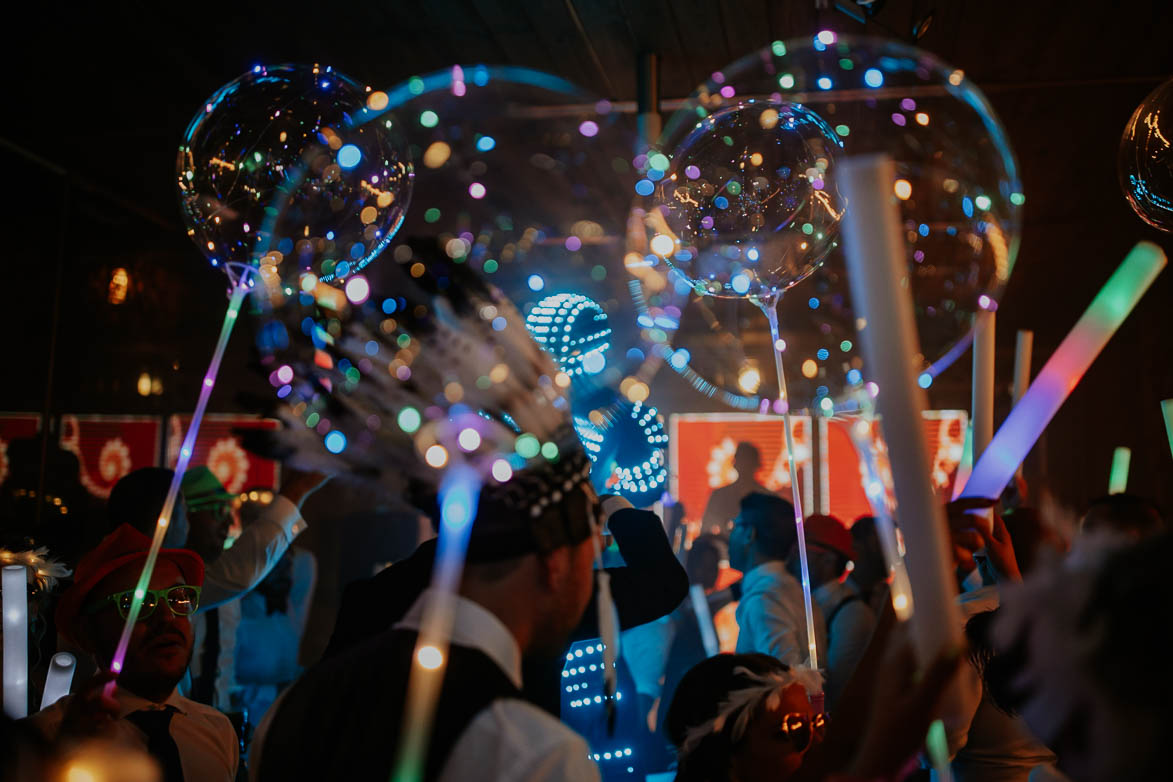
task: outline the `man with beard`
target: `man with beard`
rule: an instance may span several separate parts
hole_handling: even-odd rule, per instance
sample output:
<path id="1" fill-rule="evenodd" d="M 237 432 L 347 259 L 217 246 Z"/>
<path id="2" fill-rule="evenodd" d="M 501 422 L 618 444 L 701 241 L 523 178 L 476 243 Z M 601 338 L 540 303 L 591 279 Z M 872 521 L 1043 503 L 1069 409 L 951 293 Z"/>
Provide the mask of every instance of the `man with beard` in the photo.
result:
<path id="1" fill-rule="evenodd" d="M 181 549 L 161 549 L 119 674 L 110 673 L 111 663 L 151 541 L 128 524 L 117 528 L 78 563 L 73 585 L 63 593 L 56 614 L 57 626 L 67 638 L 90 654 L 101 672 L 78 692 L 29 717 L 29 723 L 49 740 L 69 740 L 100 736 L 145 750 L 161 764 L 163 782 L 190 780 L 234 780 L 239 760 L 239 747 L 230 722 L 221 712 L 178 695 L 176 689 L 191 659 L 193 636 L 191 619 L 197 608 L 204 576 L 204 563 L 196 553 Z M 112 678 L 118 683 L 111 698 L 104 695 L 103 689 Z"/>

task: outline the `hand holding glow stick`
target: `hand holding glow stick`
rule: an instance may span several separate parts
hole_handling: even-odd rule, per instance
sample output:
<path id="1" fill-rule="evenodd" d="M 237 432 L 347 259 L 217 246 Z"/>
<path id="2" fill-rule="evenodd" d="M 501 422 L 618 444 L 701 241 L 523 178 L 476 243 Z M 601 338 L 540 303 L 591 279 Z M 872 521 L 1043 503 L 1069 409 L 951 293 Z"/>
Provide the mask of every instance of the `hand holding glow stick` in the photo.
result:
<path id="1" fill-rule="evenodd" d="M 1015 406 L 974 468 L 961 497 L 998 497 L 1042 432 L 1100 352 L 1168 262 L 1165 253 L 1152 242 L 1142 241 L 1134 247 L 1093 300 L 1086 311 L 1037 376 L 1020 402 Z"/>

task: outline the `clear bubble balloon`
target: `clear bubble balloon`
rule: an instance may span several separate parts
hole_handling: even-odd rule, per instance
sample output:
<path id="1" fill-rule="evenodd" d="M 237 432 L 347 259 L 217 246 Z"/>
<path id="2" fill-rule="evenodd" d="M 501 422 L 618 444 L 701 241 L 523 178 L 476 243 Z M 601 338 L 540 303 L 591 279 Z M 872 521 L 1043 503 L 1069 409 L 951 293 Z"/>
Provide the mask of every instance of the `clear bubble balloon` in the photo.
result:
<path id="1" fill-rule="evenodd" d="M 819 117 L 843 144 L 834 148 L 818 192 L 837 194 L 836 165 L 852 155 L 884 154 L 893 159 L 897 173 L 891 188 L 904 228 L 906 256 L 926 386 L 946 366 L 970 334 L 976 311 L 995 308 L 1015 262 L 1024 200 L 1014 156 L 1000 122 L 979 89 L 961 72 L 922 51 L 898 42 L 840 37 L 825 32 L 818 38 L 775 43 L 713 74 L 668 121 L 657 148 L 678 150 L 704 120 L 750 104 L 796 104 Z M 842 409 L 847 392 L 866 378 L 856 312 L 851 298 L 844 255 L 832 239 L 824 259 L 782 294 L 778 309 L 791 407 L 825 413 Z M 685 307 L 666 362 L 706 395 L 744 409 L 776 397 L 771 340 L 765 319 L 750 301 L 725 305 L 693 302 Z M 647 220 L 657 206 L 653 194 L 635 199 L 632 214 L 643 230 L 629 233 L 629 251 L 639 254 L 653 268 L 673 269 L 674 256 L 653 254 L 648 245 L 659 229 Z M 730 282 L 747 264 L 742 254 L 722 272 Z M 738 293 L 723 286 L 719 296 Z M 840 206 L 849 215 L 850 203 Z"/>
<path id="2" fill-rule="evenodd" d="M 323 281 L 341 281 L 365 268 L 385 247 L 401 226 L 411 198 L 413 171 L 396 119 L 386 111 L 387 95 L 362 86 L 327 66 L 258 66 L 220 89 L 204 103 L 189 125 L 177 157 L 177 183 L 182 211 L 189 234 L 212 264 L 233 273 L 247 267 L 260 268 L 263 276 L 295 281 L 307 270 Z"/>
<path id="3" fill-rule="evenodd" d="M 797 103 L 752 99 L 719 110 L 700 120 L 668 158 L 661 154 L 649 156 L 648 181 L 656 180 L 655 202 L 646 219 L 652 253 L 663 259 L 706 295 L 740 297 L 774 297 L 808 276 L 834 245 L 844 204 L 834 185 L 834 160 L 843 142 L 818 114 Z M 657 167 L 668 163 L 666 172 Z"/>
<path id="4" fill-rule="evenodd" d="M 1140 218 L 1150 225 L 1162 231 L 1173 231 L 1173 146 L 1170 141 L 1173 137 L 1173 79 L 1164 83 L 1148 95 L 1131 116 L 1121 139 L 1118 158 L 1120 183 L 1128 202 Z"/>

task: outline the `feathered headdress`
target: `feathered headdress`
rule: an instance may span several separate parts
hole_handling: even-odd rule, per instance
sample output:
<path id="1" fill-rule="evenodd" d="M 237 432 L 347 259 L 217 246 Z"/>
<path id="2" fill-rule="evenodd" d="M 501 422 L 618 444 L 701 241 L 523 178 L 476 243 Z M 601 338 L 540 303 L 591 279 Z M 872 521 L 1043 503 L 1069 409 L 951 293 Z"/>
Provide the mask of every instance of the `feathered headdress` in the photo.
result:
<path id="1" fill-rule="evenodd" d="M 428 510 L 446 475 L 457 468 L 473 470 L 483 484 L 471 555 L 502 556 L 550 548 L 585 539 L 590 532 L 583 519 L 561 507 L 562 496 L 588 481 L 589 463 L 573 429 L 566 393 L 571 381 L 531 338 L 518 311 L 504 295 L 440 250 L 430 238 L 400 245 L 381 262 L 382 286 L 395 296 L 358 295 L 349 285 L 344 292 L 303 273 L 298 295 L 286 298 L 279 285 L 268 286 L 275 317 L 288 330 L 287 348 L 265 358 L 265 368 L 281 402 L 277 412 L 287 429 L 277 438 L 289 460 L 298 466 L 361 477 Z"/>
<path id="2" fill-rule="evenodd" d="M 688 729 L 679 749 L 679 757 L 683 759 L 691 753 L 709 736 L 720 733 L 732 722 L 729 735 L 732 743 L 739 741 L 744 735 L 752 719 L 763 704 L 769 709 L 777 708 L 784 690 L 791 685 L 797 683 L 802 685 L 809 695 L 822 692 L 822 675 L 808 666 L 790 668 L 786 671 L 774 671 L 763 673 L 756 673 L 743 666 L 733 668 L 733 674 L 743 680 L 748 680 L 748 686 L 731 690 L 714 717 Z"/>
<path id="3" fill-rule="evenodd" d="M 38 591 L 48 591 L 55 588 L 59 580 L 70 576 L 71 572 L 65 565 L 49 557 L 49 550 L 46 546 L 17 552 L 0 549 L 0 566 L 15 565 L 24 565 L 28 570 L 28 582 L 36 585 Z"/>

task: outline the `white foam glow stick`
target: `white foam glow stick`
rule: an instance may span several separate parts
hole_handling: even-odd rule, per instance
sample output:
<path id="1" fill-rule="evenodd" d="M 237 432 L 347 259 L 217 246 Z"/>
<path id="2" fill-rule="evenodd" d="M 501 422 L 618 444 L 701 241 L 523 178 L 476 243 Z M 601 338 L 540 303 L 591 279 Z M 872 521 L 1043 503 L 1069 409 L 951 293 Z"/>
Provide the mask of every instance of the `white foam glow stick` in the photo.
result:
<path id="1" fill-rule="evenodd" d="M 931 486 L 931 466 L 923 431 L 924 392 L 917 383 L 918 369 L 913 362 L 920 351 L 917 342 L 902 229 L 893 194 L 895 167 L 887 156 L 857 156 L 840 163 L 841 186 L 850 206 L 843 219 L 843 234 L 853 301 L 864 319 L 861 330 L 869 379 L 878 385 L 876 404 L 889 453 L 897 511 L 906 547 L 906 560 L 915 608 L 912 619 L 913 637 L 920 662 L 928 665 L 943 649 L 955 647 L 961 640 L 961 624 L 954 598 L 957 591 L 949 568 L 951 560 L 944 509 Z"/>
<path id="2" fill-rule="evenodd" d="M 973 351 L 972 404 L 973 435 L 972 440 L 972 459 L 975 464 L 992 438 L 994 429 L 995 349 L 996 317 L 993 311 L 985 310 L 978 313 L 976 317 Z"/>
<path id="3" fill-rule="evenodd" d="M 699 584 L 691 584 L 689 594 L 693 610 L 697 620 L 703 643 L 707 656 L 711 657 L 720 653 L 719 645 L 710 609 L 703 585 Z"/>
<path id="4" fill-rule="evenodd" d="M 1033 342 L 1033 331 L 1027 330 L 1017 330 L 1013 388 L 1012 393 L 1012 406 L 1017 404 L 1024 394 L 1029 386 L 1031 377 L 1031 365 Z M 1020 464 L 1016 472 L 1019 478 L 1022 474 L 1022 465 Z"/>
<path id="5" fill-rule="evenodd" d="M 52 705 L 69 693 L 76 666 L 76 660 L 73 654 L 62 652 L 54 655 L 51 661 L 45 684 L 40 708 L 44 709 Z"/>
<path id="6" fill-rule="evenodd" d="M 4 638 L 3 651 L 3 701 L 5 714 L 14 719 L 19 719 L 27 716 L 28 656 L 28 598 L 27 585 L 28 571 L 24 565 L 8 565 L 4 568 L 1 582 Z"/>
<path id="7" fill-rule="evenodd" d="M 961 497 L 998 497 L 1042 432 L 1098 355 L 1167 263 L 1165 253 L 1155 244 L 1143 240 L 1133 248 L 1093 300 L 1083 315 L 1044 366 L 1019 403 L 1015 406 L 974 468 Z"/>

